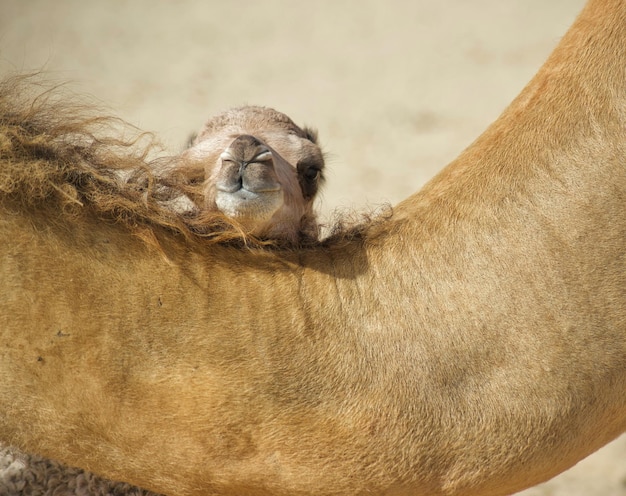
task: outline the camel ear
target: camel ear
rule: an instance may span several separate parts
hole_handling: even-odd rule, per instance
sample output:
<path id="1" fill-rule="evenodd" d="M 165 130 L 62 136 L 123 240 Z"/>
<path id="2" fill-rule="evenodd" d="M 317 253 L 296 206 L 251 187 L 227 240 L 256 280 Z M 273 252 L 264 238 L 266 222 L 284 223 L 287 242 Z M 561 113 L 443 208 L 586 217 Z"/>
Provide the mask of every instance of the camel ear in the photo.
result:
<path id="1" fill-rule="evenodd" d="M 193 146 L 195 143 L 198 134 L 194 132 L 195 133 L 190 134 L 187 140 L 185 149 L 186 148 L 189 148 Z"/>
<path id="2" fill-rule="evenodd" d="M 304 126 L 306 127 L 302 128 L 306 138 L 312 142 L 312 143 L 317 144 L 318 137 L 318 133 L 316 129 Z"/>

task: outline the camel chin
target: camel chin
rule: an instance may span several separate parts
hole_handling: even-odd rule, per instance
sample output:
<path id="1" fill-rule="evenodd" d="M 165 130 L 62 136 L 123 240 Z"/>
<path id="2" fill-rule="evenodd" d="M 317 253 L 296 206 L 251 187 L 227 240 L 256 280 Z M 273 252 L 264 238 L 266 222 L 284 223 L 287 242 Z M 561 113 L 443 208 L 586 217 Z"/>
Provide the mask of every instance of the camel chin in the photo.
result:
<path id="1" fill-rule="evenodd" d="M 218 189 L 215 200 L 217 208 L 224 214 L 246 225 L 259 227 L 269 221 L 272 217 L 284 204 L 283 193 L 282 189 L 266 191 L 252 191 L 245 188 L 241 188 L 236 191 L 224 191 Z"/>

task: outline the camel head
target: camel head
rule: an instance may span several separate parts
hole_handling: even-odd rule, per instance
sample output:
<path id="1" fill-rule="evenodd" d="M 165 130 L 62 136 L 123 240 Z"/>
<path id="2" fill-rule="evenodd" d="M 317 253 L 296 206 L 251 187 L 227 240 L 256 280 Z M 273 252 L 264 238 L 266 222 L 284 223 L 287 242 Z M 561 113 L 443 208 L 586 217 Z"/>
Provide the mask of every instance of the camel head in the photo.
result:
<path id="1" fill-rule="evenodd" d="M 229 110 L 210 119 L 201 129 L 184 154 L 194 163 L 201 163 L 203 167 L 203 197 L 200 209 L 217 210 L 238 223 L 245 231 L 262 238 L 273 239 L 295 243 L 307 239 L 316 239 L 318 234 L 317 224 L 313 208 L 313 202 L 323 178 L 324 160 L 315 132 L 307 128 L 300 128 L 286 115 L 270 108 L 254 106 L 245 106 Z"/>

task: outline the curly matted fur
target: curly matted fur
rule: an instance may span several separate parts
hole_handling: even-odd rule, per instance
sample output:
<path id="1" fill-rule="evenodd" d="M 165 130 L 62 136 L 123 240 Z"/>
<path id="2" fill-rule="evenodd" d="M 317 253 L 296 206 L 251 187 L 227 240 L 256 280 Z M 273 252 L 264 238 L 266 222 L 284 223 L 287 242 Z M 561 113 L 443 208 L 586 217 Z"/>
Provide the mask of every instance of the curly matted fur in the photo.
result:
<path id="1" fill-rule="evenodd" d="M 68 467 L 62 464 L 39 456 L 27 454 L 13 448 L 7 447 L 0 444 L 0 495 L 5 496 L 160 496 L 155 493 L 125 483 L 111 481 L 97 476 L 81 469 Z"/>
<path id="2" fill-rule="evenodd" d="M 199 185 L 184 174 L 185 168 L 178 166 L 182 156 L 158 156 L 159 145 L 151 134 L 140 131 L 118 118 L 103 115 L 101 110 L 73 95 L 68 99 L 64 84 L 53 85 L 36 74 L 11 77 L 0 82 L 0 193 L 2 201 L 29 207 L 45 204 L 47 209 L 56 204 L 65 215 L 78 215 L 87 209 L 102 219 L 121 224 L 150 243 L 156 243 L 154 230 L 165 230 L 185 237 L 189 242 L 208 243 L 225 243 L 251 247 L 287 247 L 278 240 L 260 239 L 246 232 L 237 222 L 218 211 L 196 210 L 181 211 L 171 207 L 187 197 L 199 196 Z M 338 214 L 332 227 L 325 228 L 330 234 L 324 242 L 331 243 L 353 238 L 361 234 L 363 225 L 371 221 L 374 215 L 357 216 L 358 221 L 346 220 L 355 215 Z M 316 239 L 303 239 L 308 246 L 318 244 Z M 390 209 L 385 208 L 382 217 L 388 217 Z"/>
<path id="3" fill-rule="evenodd" d="M 48 208 L 54 203 L 66 214 L 77 214 L 87 207 L 102 219 L 122 224 L 138 235 L 150 239 L 152 229 L 161 228 L 204 243 L 243 242 L 249 245 L 265 245 L 270 244 L 243 233 L 235 221 L 218 212 L 178 212 L 169 205 L 189 192 L 190 185 L 181 174 L 154 174 L 174 168 L 167 166 L 179 159 L 175 156 L 152 158 L 157 148 L 154 138 L 146 133 L 142 133 L 116 118 L 99 116 L 92 105 L 70 102 L 60 90 L 64 85 L 51 85 L 41 81 L 40 77 L 29 75 L 10 78 L 0 82 L 0 156 L 2 163 L 0 170 L 0 193 L 5 201 L 32 207 L 45 202 Z"/>

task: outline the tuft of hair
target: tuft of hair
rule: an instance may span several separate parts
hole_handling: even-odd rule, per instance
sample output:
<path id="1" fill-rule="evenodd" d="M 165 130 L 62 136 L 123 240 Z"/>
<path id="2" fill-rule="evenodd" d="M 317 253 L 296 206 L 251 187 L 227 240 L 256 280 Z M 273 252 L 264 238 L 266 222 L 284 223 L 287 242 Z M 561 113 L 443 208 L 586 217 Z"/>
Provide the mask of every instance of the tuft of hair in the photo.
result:
<path id="1" fill-rule="evenodd" d="M 52 84 L 37 74 L 12 76 L 0 82 L 0 201 L 30 209 L 35 208 L 48 209 L 56 206 L 66 215 L 79 215 L 88 210 L 100 218 L 117 223 L 150 242 L 154 237 L 154 230 L 166 230 L 201 243 L 231 243 L 246 246 L 266 246 L 267 242 L 247 235 L 237 223 L 218 212 L 208 218 L 192 210 L 183 212 L 172 208 L 172 204 L 184 201 L 185 192 L 190 189 L 188 182 L 178 175 L 156 174 L 168 170 L 178 158 L 174 156 L 155 157 L 162 149 L 152 134 L 143 132 L 116 117 L 104 116 L 102 110 L 74 96 L 69 97 L 66 84 Z"/>
<path id="2" fill-rule="evenodd" d="M 384 227 L 382 232 L 376 232 L 380 226 L 391 218 L 393 214 L 393 207 L 389 204 L 381 204 L 369 208 L 365 211 L 357 211 L 350 209 L 341 208 L 332 212 L 328 223 L 320 226 L 322 234 L 320 244 L 326 247 L 334 247 L 344 245 L 356 240 L 373 239 L 379 234 L 384 233 Z"/>
<path id="3" fill-rule="evenodd" d="M 201 178 L 197 177 L 181 163 L 181 156 L 158 156 L 163 151 L 153 134 L 142 132 L 118 118 L 108 116 L 99 108 L 73 95 L 69 98 L 66 84 L 52 84 L 37 74 L 12 76 L 0 81 L 0 203 L 10 203 L 15 208 L 49 210 L 56 207 L 63 215 L 78 217 L 88 211 L 103 220 L 116 222 L 157 247 L 157 233 L 164 231 L 179 235 L 194 243 L 205 244 L 220 243 L 238 247 L 285 249 L 295 247 L 283 245 L 281 241 L 259 239 L 248 234 L 238 223 L 219 212 L 198 211 L 192 200 L 202 193 Z M 316 233 L 304 233 L 297 247 L 344 242 L 362 234 L 371 220 L 370 216 L 362 216 L 363 221 L 355 223 L 343 219 L 327 229 L 331 234 L 324 240 L 318 240 Z M 307 136 L 314 142 L 317 133 L 306 127 Z"/>
<path id="4" fill-rule="evenodd" d="M 306 126 L 302 129 L 304 133 L 306 138 L 310 141 L 315 144 L 318 144 L 318 133 L 317 129 L 312 128 L 308 126 Z"/>

